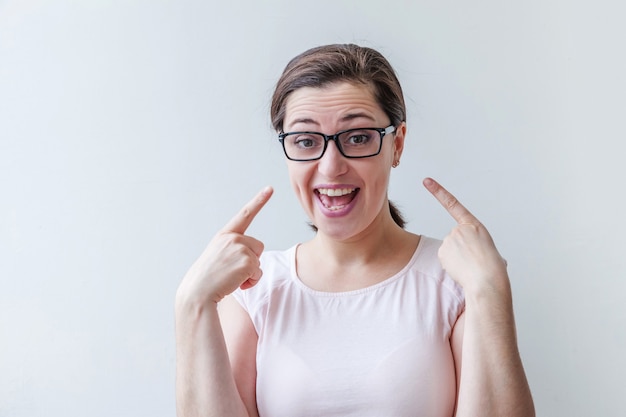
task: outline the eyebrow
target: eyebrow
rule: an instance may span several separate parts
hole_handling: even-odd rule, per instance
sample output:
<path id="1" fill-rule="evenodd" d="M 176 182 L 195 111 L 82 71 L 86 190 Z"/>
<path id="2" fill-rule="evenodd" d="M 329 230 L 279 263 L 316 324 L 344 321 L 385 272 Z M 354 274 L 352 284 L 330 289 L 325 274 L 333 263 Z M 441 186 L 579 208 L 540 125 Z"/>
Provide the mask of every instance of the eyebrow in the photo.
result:
<path id="1" fill-rule="evenodd" d="M 374 117 L 366 113 L 362 112 L 357 112 L 353 113 L 349 113 L 341 117 L 340 121 L 344 122 L 353 120 L 363 118 L 373 121 L 375 121 Z M 312 124 L 318 126 L 320 124 L 315 120 L 311 118 L 300 118 L 292 121 L 291 125 L 301 124 Z"/>
<path id="2" fill-rule="evenodd" d="M 355 113 L 349 113 L 345 115 L 341 118 L 341 121 L 348 121 L 361 118 L 365 118 L 371 120 L 371 121 L 375 121 L 374 117 L 373 117 L 369 114 L 362 112 L 357 112 Z"/>
<path id="3" fill-rule="evenodd" d="M 309 118 L 301 118 L 293 120 L 290 124 L 293 125 L 302 123 L 305 124 L 310 124 L 319 125 L 319 123 L 313 119 Z"/>

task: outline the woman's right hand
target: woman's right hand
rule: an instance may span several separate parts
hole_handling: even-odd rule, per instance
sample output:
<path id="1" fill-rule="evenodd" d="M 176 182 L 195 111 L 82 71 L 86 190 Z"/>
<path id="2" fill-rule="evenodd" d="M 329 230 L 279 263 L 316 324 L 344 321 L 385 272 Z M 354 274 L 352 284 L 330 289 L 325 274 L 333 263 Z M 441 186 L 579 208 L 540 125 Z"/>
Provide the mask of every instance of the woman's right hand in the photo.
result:
<path id="1" fill-rule="evenodd" d="M 192 300 L 203 304 L 209 301 L 217 302 L 234 291 L 239 287 L 246 289 L 255 285 L 261 277 L 262 273 L 259 258 L 264 249 L 263 242 L 244 234 L 255 217 L 270 198 L 273 192 L 272 187 L 266 187 L 254 198 L 243 207 L 214 237 L 204 251 L 187 272 L 178 289 L 177 296 L 179 300 Z"/>

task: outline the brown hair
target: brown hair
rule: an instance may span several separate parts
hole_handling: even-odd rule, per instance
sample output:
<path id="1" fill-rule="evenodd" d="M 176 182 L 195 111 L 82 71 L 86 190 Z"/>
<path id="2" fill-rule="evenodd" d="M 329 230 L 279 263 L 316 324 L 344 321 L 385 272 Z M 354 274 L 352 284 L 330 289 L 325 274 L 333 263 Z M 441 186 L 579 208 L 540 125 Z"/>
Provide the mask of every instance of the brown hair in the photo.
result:
<path id="1" fill-rule="evenodd" d="M 394 126 L 398 126 L 401 122 L 406 121 L 406 109 L 402 91 L 400 84 L 393 69 L 387 60 L 376 50 L 351 44 L 337 44 L 317 47 L 310 49 L 292 59 L 285 68 L 277 84 L 272 98 L 271 109 L 271 122 L 276 131 L 282 131 L 285 114 L 285 104 L 288 97 L 293 91 L 303 87 L 322 87 L 335 82 L 345 81 L 373 86 L 374 96 Z"/>
<path id="2" fill-rule="evenodd" d="M 401 87 L 394 70 L 386 59 L 377 50 L 352 44 L 335 44 L 316 47 L 308 50 L 292 59 L 287 65 L 277 83 L 272 99 L 270 114 L 272 125 L 276 131 L 282 132 L 286 109 L 286 102 L 290 94 L 299 88 L 308 87 L 320 88 L 333 83 L 345 81 L 353 83 L 358 83 L 370 86 L 378 103 L 388 116 L 392 124 L 396 127 L 406 120 L 406 108 Z M 398 209 L 389 201 L 389 206 L 392 218 L 399 226 L 404 227 L 406 223 Z"/>

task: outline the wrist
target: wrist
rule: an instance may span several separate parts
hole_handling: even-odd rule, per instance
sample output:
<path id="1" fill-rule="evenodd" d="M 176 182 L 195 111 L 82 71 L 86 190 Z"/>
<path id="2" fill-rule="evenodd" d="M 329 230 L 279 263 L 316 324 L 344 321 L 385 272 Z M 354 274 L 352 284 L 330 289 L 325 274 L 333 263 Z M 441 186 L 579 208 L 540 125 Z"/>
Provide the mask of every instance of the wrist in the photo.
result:
<path id="1" fill-rule="evenodd" d="M 483 279 L 472 280 L 470 284 L 463 287 L 465 295 L 466 303 L 474 305 L 475 304 L 490 304 L 494 303 L 501 304 L 503 303 L 510 304 L 512 299 L 512 292 L 508 275 L 504 274 L 501 274 Z"/>
<path id="2" fill-rule="evenodd" d="M 211 298 L 203 297 L 199 296 L 199 291 L 195 291 L 186 287 L 183 282 L 178 288 L 175 297 L 175 312 L 177 316 L 182 315 L 190 315 L 194 316 L 201 315 L 203 311 L 213 309 L 217 310 L 217 302 L 212 300 Z"/>

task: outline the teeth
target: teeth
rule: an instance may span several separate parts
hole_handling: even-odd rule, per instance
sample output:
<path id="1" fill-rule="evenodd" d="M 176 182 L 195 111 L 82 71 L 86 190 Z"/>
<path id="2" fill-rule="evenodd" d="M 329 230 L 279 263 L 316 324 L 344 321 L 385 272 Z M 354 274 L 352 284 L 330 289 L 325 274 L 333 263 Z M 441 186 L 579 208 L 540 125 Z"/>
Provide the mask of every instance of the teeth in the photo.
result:
<path id="1" fill-rule="evenodd" d="M 356 189 L 352 188 L 334 189 L 329 189 L 321 188 L 317 190 L 320 194 L 330 196 L 330 197 L 341 196 L 346 195 L 352 193 Z"/>

